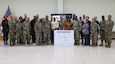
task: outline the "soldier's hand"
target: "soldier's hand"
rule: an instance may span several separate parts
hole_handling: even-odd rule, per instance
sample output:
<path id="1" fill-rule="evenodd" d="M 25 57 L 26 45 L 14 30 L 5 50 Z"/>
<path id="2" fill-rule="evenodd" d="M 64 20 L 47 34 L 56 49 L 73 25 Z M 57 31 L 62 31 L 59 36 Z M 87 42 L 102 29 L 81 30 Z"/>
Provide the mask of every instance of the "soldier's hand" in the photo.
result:
<path id="1" fill-rule="evenodd" d="M 31 30 L 27 29 L 28 32 Z"/>
<path id="2" fill-rule="evenodd" d="M 16 32 L 16 30 L 13 31 Z"/>
<path id="3" fill-rule="evenodd" d="M 94 31 L 91 31 L 91 33 L 94 33 Z"/>
<path id="4" fill-rule="evenodd" d="M 108 32 L 108 30 L 105 30 L 105 32 Z"/>

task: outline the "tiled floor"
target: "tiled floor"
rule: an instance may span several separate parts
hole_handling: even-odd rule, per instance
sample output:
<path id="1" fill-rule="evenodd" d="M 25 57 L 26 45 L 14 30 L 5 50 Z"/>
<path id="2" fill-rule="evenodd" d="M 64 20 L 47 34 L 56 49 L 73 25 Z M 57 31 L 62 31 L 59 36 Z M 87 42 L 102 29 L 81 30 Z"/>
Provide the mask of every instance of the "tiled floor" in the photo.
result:
<path id="1" fill-rule="evenodd" d="M 51 45 L 41 46 L 22 46 L 6 47 L 1 45 L 3 44 L 1 44 L 0 49 L 0 64 L 115 64 L 115 40 L 113 40 L 112 47 L 110 48 L 100 47 L 99 46 L 97 47 L 81 46 L 55 46 Z M 1 43 L 2 43 L 1 41 L 0 44 Z"/>

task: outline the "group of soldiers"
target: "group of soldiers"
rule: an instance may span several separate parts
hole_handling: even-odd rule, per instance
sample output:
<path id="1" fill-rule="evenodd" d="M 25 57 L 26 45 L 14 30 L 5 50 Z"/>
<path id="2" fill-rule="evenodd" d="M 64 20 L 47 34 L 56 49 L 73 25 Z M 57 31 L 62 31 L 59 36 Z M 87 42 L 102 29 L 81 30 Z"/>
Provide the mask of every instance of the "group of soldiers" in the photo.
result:
<path id="1" fill-rule="evenodd" d="M 16 44 L 22 43 L 23 42 L 24 44 L 24 41 L 26 45 L 28 41 L 29 44 L 30 40 L 29 42 L 30 38 L 30 27 L 29 18 L 26 18 L 22 20 L 24 21 L 23 24 L 21 19 L 17 19 L 13 16 L 12 15 L 8 17 L 5 15 L 2 22 L 3 30 L 3 36 L 4 44 L 7 45 L 8 45 L 8 40 L 7 42 L 8 38 L 9 35 L 9 38 L 10 46 L 12 46 Z M 8 35 L 5 35 L 6 34 Z"/>
<path id="2" fill-rule="evenodd" d="M 110 48 L 111 46 L 111 42 L 112 44 L 111 40 L 112 28 L 113 30 L 114 23 L 111 18 L 111 15 L 108 15 L 108 21 L 107 19 L 106 21 L 104 16 L 102 16 L 102 20 L 100 21 L 101 22 L 97 21 L 97 17 L 92 18 L 92 21 L 90 21 L 88 16 L 83 15 L 83 17 L 79 17 L 79 20 L 77 16 L 77 15 L 74 14 L 72 19 L 69 18 L 69 16 L 66 16 L 66 20 L 63 19 L 61 15 L 60 17 L 60 21 L 55 21 L 55 18 L 51 18 L 51 20 L 49 20 L 49 16 L 47 15 L 43 18 L 39 19 L 39 15 L 35 15 L 33 19 L 30 22 L 29 16 L 28 18 L 26 14 L 25 13 L 25 17 L 23 20 L 22 16 L 18 17 L 20 18 L 18 19 L 11 15 L 12 16 L 7 16 L 5 15 L 2 22 L 3 32 L 3 36 L 4 44 L 7 45 L 8 45 L 8 35 L 9 33 L 9 37 L 10 41 L 9 41 L 11 46 L 18 44 L 25 44 L 23 45 L 31 44 L 35 45 L 46 44 L 44 45 L 49 44 L 53 44 L 54 42 L 53 37 L 54 39 L 52 32 L 53 34 L 54 30 L 74 30 L 74 35 L 75 45 L 80 45 L 80 36 L 81 36 L 82 42 L 81 44 L 84 45 L 91 45 L 90 42 L 90 38 L 92 41 L 92 46 L 97 46 L 98 44 L 98 34 L 100 34 L 101 38 L 101 42 L 100 46 L 103 46 L 103 41 L 105 41 L 105 47 L 106 47 Z M 53 25 L 59 25 L 57 26 L 55 27 L 57 28 L 54 28 L 55 26 Z M 33 40 L 32 41 L 32 42 L 29 41 Z"/>
<path id="3" fill-rule="evenodd" d="M 105 16 L 102 16 L 102 20 L 100 22 L 98 21 L 96 15 L 93 19 L 92 17 L 92 22 L 90 22 L 87 18 L 89 17 L 86 17 L 85 21 L 84 19 L 84 24 L 82 26 L 82 34 L 84 35 L 85 43 L 84 43 L 87 47 L 87 45 L 91 45 L 90 42 L 90 38 L 92 42 L 92 46 L 97 46 L 98 44 L 98 33 L 100 35 L 101 39 L 101 44 L 98 46 L 103 46 L 103 41 L 105 41 L 105 47 L 110 48 L 111 46 L 112 40 L 111 39 L 113 38 L 111 38 L 113 26 L 114 26 L 114 21 L 110 18 L 113 16 L 109 15 L 108 16 L 108 20 L 105 20 Z M 87 28 L 86 27 L 89 26 L 88 30 Z M 88 33 L 87 31 L 88 31 L 90 32 Z M 83 28 L 85 27 L 86 29 Z M 86 32 L 87 34 L 85 34 Z"/>
<path id="4" fill-rule="evenodd" d="M 100 22 L 100 30 L 101 42 L 100 46 L 103 46 L 103 41 L 105 41 L 105 46 L 110 48 L 111 46 L 112 40 L 111 39 L 112 31 L 114 24 L 113 20 L 111 19 L 111 15 L 108 15 L 108 21 L 107 19 L 106 21 L 104 16 L 102 16 L 102 20 Z"/>
<path id="5" fill-rule="evenodd" d="M 109 15 L 108 16 L 108 20 L 105 20 L 105 16 L 102 16 L 102 20 L 100 22 L 98 21 L 96 15 L 93 19 L 92 17 L 92 21 L 90 21 L 88 16 L 83 15 L 83 17 L 82 21 L 80 16 L 80 20 L 76 20 L 76 16 L 77 17 L 76 15 L 74 19 L 75 21 L 73 23 L 74 28 L 74 32 L 75 36 L 74 34 L 75 40 L 75 42 L 78 46 L 80 43 L 80 32 L 81 34 L 82 44 L 86 46 L 90 46 L 89 45 L 96 47 L 94 46 L 98 46 L 98 36 L 99 34 L 101 38 L 101 44 L 99 46 L 103 46 L 103 41 L 105 41 L 105 47 L 110 48 L 111 47 L 112 39 L 111 41 L 112 30 L 114 25 L 114 21 L 110 18 L 113 16 Z M 90 43 L 91 40 L 92 43 Z"/>
<path id="6" fill-rule="evenodd" d="M 15 17 L 11 15 L 12 16 L 8 16 L 4 15 L 2 23 L 3 31 L 3 36 L 4 44 L 7 45 L 8 45 L 8 37 L 9 39 L 10 46 L 13 46 L 19 44 L 27 45 L 29 44 L 38 45 L 43 43 L 44 44 L 51 44 L 50 37 L 51 39 L 50 35 L 51 31 L 50 33 L 51 27 L 49 18 L 47 15 L 45 18 L 39 19 L 39 15 L 35 15 L 34 17 L 35 18 L 31 20 L 31 21 L 30 23 L 30 19 L 25 13 L 25 17 L 23 20 L 22 16 L 18 17 L 20 18 L 18 19 Z M 32 38 L 32 43 L 31 41 Z"/>

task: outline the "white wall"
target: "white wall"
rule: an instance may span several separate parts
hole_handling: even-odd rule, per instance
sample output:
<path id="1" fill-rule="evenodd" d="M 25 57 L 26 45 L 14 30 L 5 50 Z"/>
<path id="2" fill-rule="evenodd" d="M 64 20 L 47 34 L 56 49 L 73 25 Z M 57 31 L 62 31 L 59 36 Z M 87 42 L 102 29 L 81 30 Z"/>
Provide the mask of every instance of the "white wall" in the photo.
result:
<path id="1" fill-rule="evenodd" d="M 57 0 L 0 0 L 0 21 L 2 17 L 5 13 L 8 7 L 9 4 L 11 10 L 13 14 L 14 15 L 18 16 L 22 16 L 26 13 L 30 18 L 33 18 L 34 15 L 39 14 L 40 17 L 45 17 L 45 15 L 50 15 L 52 13 L 56 13 L 57 11 Z"/>
<path id="2" fill-rule="evenodd" d="M 84 14 L 89 16 L 90 18 L 90 19 L 95 16 L 98 16 L 98 20 L 101 20 L 101 16 L 104 15 L 105 15 L 105 16 L 107 20 L 107 17 L 110 13 L 112 16 L 112 18 L 115 22 L 115 0 L 64 0 L 64 13 L 74 13 L 79 16 L 82 16 Z M 113 30 L 114 32 L 115 30 L 115 25 Z"/>
<path id="3" fill-rule="evenodd" d="M 94 17 L 94 16 L 98 16 L 98 20 L 101 20 L 101 17 L 102 15 L 105 15 L 107 20 L 107 15 L 111 14 L 112 15 L 112 19 L 115 21 L 115 13 L 114 12 L 115 12 L 115 0 L 62 0 L 64 2 L 62 3 L 61 2 L 59 3 L 59 1 L 62 1 L 60 0 L 58 1 L 58 0 L 0 0 L 0 22 L 2 20 L 2 16 L 4 15 L 8 7 L 9 4 L 10 8 L 13 14 L 17 16 L 23 16 L 25 13 L 28 14 L 29 17 L 32 18 L 35 14 L 39 14 L 40 18 L 45 16 L 45 15 L 49 15 L 50 16 L 51 13 L 58 13 L 58 9 L 61 11 L 61 8 L 64 8 L 62 10 L 64 13 L 74 13 L 77 14 L 78 16 L 82 16 L 83 14 L 88 15 L 90 17 L 90 20 L 92 17 Z M 63 3 L 63 7 L 59 7 L 60 6 L 60 3 L 61 3 L 61 6 L 62 6 Z M 115 25 L 113 30 L 115 31 Z"/>

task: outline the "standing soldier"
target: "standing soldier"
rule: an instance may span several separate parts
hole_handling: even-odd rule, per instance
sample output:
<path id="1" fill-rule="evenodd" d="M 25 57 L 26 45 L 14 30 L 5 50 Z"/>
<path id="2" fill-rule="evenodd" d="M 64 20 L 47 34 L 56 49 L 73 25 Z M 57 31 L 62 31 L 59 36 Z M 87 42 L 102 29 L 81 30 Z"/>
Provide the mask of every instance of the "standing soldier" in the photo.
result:
<path id="1" fill-rule="evenodd" d="M 22 43 L 22 38 L 23 40 L 22 35 L 23 37 L 22 31 L 23 33 L 22 26 L 21 19 L 19 19 L 17 24 L 16 25 L 16 31 L 17 39 L 17 43 L 20 44 Z"/>
<path id="2" fill-rule="evenodd" d="M 35 22 L 36 24 L 37 18 L 38 17 L 34 16 L 34 20 L 33 18 L 30 23 L 31 29 L 30 33 L 31 31 L 32 41 L 33 45 L 35 45 L 36 38 L 35 33 L 34 26 Z"/>
<path id="3" fill-rule="evenodd" d="M 62 16 L 60 16 L 59 26 L 59 30 L 63 30 L 64 29 L 63 25 L 64 27 L 64 22 Z"/>
<path id="4" fill-rule="evenodd" d="M 73 19 L 73 24 L 74 34 L 75 44 L 80 45 L 80 37 L 81 25 L 82 25 L 81 21 L 79 21 L 77 17 L 76 15 L 74 21 Z"/>
<path id="5" fill-rule="evenodd" d="M 19 19 L 21 21 L 22 27 L 22 32 L 21 36 L 22 34 L 21 39 L 22 37 L 20 44 L 24 44 L 23 33 L 23 23 L 24 21 L 22 16 L 20 16 Z"/>
<path id="6" fill-rule="evenodd" d="M 29 23 L 30 20 L 28 16 L 23 23 L 23 33 L 24 41 L 25 45 L 30 44 L 30 21 Z"/>
<path id="7" fill-rule="evenodd" d="M 100 31 L 101 43 L 99 46 L 103 46 L 103 41 L 105 41 L 105 30 L 104 32 L 105 28 L 105 23 L 106 21 L 104 16 L 102 16 L 102 20 L 100 22 Z"/>
<path id="8" fill-rule="evenodd" d="M 42 22 L 41 24 L 40 19 L 37 19 L 37 21 L 34 26 L 35 33 L 36 37 L 36 45 L 38 45 L 42 43 Z"/>
<path id="9" fill-rule="evenodd" d="M 96 21 L 95 18 L 92 18 L 92 20 L 90 28 L 91 35 L 90 35 L 92 39 L 92 46 L 97 46 L 98 36 L 98 31 L 97 31 L 99 27 L 97 23 L 94 21 Z"/>
<path id="10" fill-rule="evenodd" d="M 3 35 L 4 45 L 8 45 L 8 41 L 7 43 L 8 39 L 8 37 L 9 29 L 7 17 L 5 14 L 2 22 L 3 31 L 2 29 Z"/>
<path id="11" fill-rule="evenodd" d="M 49 41 L 46 40 L 50 40 L 50 35 L 49 35 L 49 37 L 48 37 L 48 34 L 50 34 L 50 21 L 48 20 L 48 16 L 45 17 L 45 19 L 43 19 L 43 21 L 42 21 L 42 29 L 43 29 L 43 42 L 44 42 L 44 44 L 48 44 Z M 48 39 L 47 39 L 48 38 Z"/>
<path id="12" fill-rule="evenodd" d="M 46 37 L 47 44 L 51 44 L 51 20 L 50 22 L 49 17 L 50 16 L 46 15 L 45 20 L 47 23 L 47 39 Z"/>
<path id="13" fill-rule="evenodd" d="M 114 23 L 111 19 L 111 15 L 108 15 L 108 21 L 105 22 L 105 31 L 104 29 L 105 33 L 105 41 L 106 39 L 105 46 L 108 48 L 112 47 L 111 46 L 112 41 L 111 40 L 112 28 L 113 30 Z"/>
<path id="14" fill-rule="evenodd" d="M 8 24 L 9 26 L 9 30 L 10 40 L 10 44 L 12 47 L 15 43 L 16 33 L 16 22 L 13 16 L 10 16 L 10 19 Z"/>
<path id="15" fill-rule="evenodd" d="M 42 27 L 43 39 L 43 43 L 46 44 L 47 44 L 46 40 L 47 36 L 47 23 L 44 18 L 42 21 Z"/>

